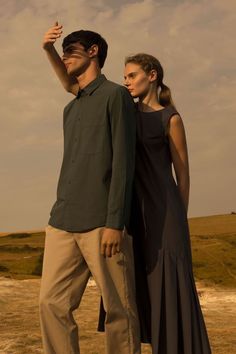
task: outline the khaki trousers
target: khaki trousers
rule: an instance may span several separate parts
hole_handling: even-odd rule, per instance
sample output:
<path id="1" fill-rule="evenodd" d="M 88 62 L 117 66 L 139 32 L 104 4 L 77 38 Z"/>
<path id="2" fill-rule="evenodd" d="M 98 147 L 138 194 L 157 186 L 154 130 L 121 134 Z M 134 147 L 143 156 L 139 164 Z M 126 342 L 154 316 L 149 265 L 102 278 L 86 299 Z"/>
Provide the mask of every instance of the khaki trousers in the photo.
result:
<path id="1" fill-rule="evenodd" d="M 132 239 L 128 234 L 124 233 L 121 246 L 121 252 L 110 258 L 104 258 L 100 252 L 101 237 L 103 228 L 97 228 L 91 231 L 83 233 L 73 233 L 60 230 L 48 225 L 46 229 L 46 235 L 42 277 L 40 295 L 40 320 L 44 350 L 45 354 L 79 354 L 78 328 L 71 312 L 78 308 L 91 273 L 103 298 L 106 315 L 105 327 L 106 339 L 106 354 L 141 354 L 139 325 L 135 299 L 134 276 L 132 245 Z"/>

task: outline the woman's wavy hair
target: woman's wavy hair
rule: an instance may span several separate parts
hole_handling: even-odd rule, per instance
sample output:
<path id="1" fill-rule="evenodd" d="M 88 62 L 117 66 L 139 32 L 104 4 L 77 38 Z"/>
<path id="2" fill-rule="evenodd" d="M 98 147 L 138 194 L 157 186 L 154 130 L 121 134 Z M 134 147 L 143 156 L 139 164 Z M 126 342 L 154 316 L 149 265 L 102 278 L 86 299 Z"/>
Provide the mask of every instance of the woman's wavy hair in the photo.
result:
<path id="1" fill-rule="evenodd" d="M 171 92 L 170 88 L 163 83 L 164 71 L 162 66 L 159 60 L 153 56 L 145 53 L 139 53 L 134 55 L 126 57 L 125 61 L 125 65 L 129 63 L 134 63 L 140 65 L 142 69 L 143 69 L 145 73 L 149 74 L 151 70 L 156 70 L 157 74 L 157 84 L 158 96 L 158 100 L 161 105 L 165 107 L 171 105 L 175 107 L 174 103 L 172 99 Z"/>

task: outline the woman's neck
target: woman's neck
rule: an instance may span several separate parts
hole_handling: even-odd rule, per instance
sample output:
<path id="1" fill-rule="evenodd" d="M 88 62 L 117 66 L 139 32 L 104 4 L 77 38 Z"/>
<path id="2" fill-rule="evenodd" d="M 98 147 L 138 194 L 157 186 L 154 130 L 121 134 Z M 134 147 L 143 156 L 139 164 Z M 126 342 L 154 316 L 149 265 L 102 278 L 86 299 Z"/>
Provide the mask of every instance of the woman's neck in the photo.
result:
<path id="1" fill-rule="evenodd" d="M 149 112 L 159 110 L 163 108 L 158 101 L 157 90 L 149 92 L 144 96 L 139 98 L 138 106 L 140 111 Z"/>

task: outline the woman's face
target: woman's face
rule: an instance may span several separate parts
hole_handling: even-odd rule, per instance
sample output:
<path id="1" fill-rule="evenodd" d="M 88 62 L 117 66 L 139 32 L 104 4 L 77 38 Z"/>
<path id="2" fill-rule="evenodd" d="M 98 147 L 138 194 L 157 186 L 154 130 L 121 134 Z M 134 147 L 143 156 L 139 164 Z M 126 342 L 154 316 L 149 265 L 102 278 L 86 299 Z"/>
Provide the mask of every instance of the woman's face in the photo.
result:
<path id="1" fill-rule="evenodd" d="M 132 97 L 136 98 L 137 97 L 142 97 L 146 95 L 150 90 L 152 84 L 154 80 L 153 77 L 153 73 L 148 74 L 142 69 L 140 65 L 133 63 L 128 63 L 125 65 L 124 74 L 124 84 L 127 88 L 132 96 Z"/>

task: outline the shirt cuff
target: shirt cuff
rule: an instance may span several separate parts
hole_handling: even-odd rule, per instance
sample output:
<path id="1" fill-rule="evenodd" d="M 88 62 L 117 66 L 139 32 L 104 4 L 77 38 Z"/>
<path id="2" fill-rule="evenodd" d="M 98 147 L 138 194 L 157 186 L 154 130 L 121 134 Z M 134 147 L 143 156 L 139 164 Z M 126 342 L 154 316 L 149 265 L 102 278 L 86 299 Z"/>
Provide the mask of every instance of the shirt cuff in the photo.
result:
<path id="1" fill-rule="evenodd" d="M 123 212 L 121 213 L 111 214 L 107 216 L 106 223 L 105 227 L 109 228 L 121 230 L 123 230 L 125 226 L 123 214 Z"/>

